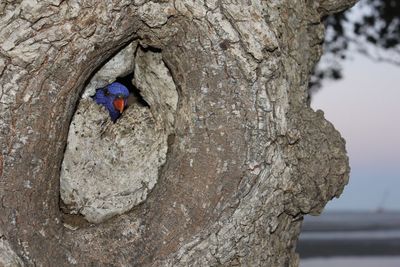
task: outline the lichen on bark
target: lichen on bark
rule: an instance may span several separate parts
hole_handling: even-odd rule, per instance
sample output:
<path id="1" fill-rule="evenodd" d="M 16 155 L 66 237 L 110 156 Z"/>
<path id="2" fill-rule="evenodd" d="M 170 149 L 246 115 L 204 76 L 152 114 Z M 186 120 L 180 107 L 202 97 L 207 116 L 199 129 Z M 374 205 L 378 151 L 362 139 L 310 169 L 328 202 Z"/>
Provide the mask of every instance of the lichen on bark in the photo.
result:
<path id="1" fill-rule="evenodd" d="M 0 32 L 0 115 L 0 147 L 3 160 L 3 173 L 0 183 L 0 227 L 12 249 L 26 265 L 63 266 L 75 265 L 125 266 L 295 266 L 299 263 L 295 248 L 303 213 L 319 213 L 329 199 L 339 195 L 348 177 L 349 168 L 343 140 L 330 123 L 307 106 L 308 75 L 320 55 L 323 38 L 322 16 L 352 5 L 354 0 L 272 1 L 121 1 L 101 2 L 88 0 L 83 2 L 57 1 L 11 2 L 1 5 Z M 168 122 L 163 128 L 170 127 L 173 133 L 168 140 L 168 152 L 165 163 L 158 173 L 157 183 L 143 203 L 129 212 L 97 225 L 70 230 L 64 228 L 59 203 L 59 176 L 70 123 L 86 81 L 110 57 L 134 39 L 144 48 L 156 48 L 171 75 L 179 96 L 173 125 Z M 168 118 L 170 106 L 163 102 L 156 110 L 163 112 L 161 118 Z M 144 79 L 140 85 L 153 86 Z M 146 72 L 151 70 L 136 62 Z M 159 99 L 149 94 L 147 99 Z"/>

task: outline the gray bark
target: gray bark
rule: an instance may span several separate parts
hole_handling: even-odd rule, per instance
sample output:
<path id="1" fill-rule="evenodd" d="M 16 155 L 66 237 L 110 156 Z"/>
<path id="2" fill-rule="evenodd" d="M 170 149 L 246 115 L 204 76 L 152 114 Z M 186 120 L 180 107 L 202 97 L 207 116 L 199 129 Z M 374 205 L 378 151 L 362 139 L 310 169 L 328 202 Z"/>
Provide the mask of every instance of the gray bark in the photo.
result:
<path id="1" fill-rule="evenodd" d="M 304 213 L 318 214 L 331 198 L 339 196 L 348 180 L 349 167 L 343 139 L 320 111 L 314 112 L 307 104 L 308 75 L 320 56 L 324 33 L 321 17 L 351 6 L 356 0 L 264 1 L 192 1 L 186 0 L 164 1 L 47 1 L 7 1 L 0 5 L 0 265 L 55 266 L 236 266 L 297 266 L 296 243 Z M 156 183 L 142 203 L 130 210 L 98 224 L 91 224 L 80 217 L 64 214 L 60 209 L 60 173 L 71 121 L 80 101 L 84 86 L 94 73 L 117 52 L 133 40 L 144 48 L 158 48 L 178 91 L 179 101 L 172 115 L 165 111 L 167 105 L 149 89 L 147 96 L 153 96 L 150 111 L 155 121 L 161 120 L 168 131 L 168 149 L 165 162 L 159 170 Z M 144 54 L 134 61 L 146 72 Z M 144 79 L 141 84 L 152 82 Z"/>

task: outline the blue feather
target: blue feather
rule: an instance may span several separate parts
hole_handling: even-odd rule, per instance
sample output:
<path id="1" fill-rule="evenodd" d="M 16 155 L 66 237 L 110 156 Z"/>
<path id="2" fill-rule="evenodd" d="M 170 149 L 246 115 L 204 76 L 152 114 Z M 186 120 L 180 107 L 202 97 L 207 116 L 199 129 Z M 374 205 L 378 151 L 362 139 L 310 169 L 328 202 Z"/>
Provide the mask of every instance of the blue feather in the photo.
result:
<path id="1" fill-rule="evenodd" d="M 98 89 L 93 97 L 96 103 L 105 106 L 109 112 L 111 118 L 114 123 L 115 123 L 118 118 L 120 117 L 121 113 L 116 109 L 115 108 L 113 103 L 116 98 L 121 97 L 124 99 L 124 105 L 126 106 L 127 99 L 129 95 L 129 91 L 125 86 L 120 83 L 116 82 L 110 84 L 103 88 Z"/>

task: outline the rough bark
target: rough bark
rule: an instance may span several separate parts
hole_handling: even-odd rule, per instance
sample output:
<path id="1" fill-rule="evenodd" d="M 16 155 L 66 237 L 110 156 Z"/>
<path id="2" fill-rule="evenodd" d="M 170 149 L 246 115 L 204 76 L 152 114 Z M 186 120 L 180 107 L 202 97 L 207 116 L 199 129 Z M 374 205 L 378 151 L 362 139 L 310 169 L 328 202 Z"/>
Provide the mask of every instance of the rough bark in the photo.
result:
<path id="1" fill-rule="evenodd" d="M 324 117 L 322 112 L 314 112 L 307 104 L 307 86 L 310 71 L 320 55 L 323 38 L 322 16 L 350 6 L 355 0 L 300 1 L 294 0 L 272 1 L 192 1 L 186 0 L 164 1 L 8 1 L 0 4 L 0 175 L 0 265 L 76 266 L 297 266 L 298 258 L 295 253 L 296 240 L 300 230 L 302 215 L 309 213 L 318 214 L 330 199 L 340 194 L 348 178 L 349 169 L 343 138 Z M 94 73 L 117 52 L 132 41 L 137 41 L 142 48 L 151 47 L 159 50 L 177 88 L 179 98 L 165 163 L 159 171 L 156 184 L 143 203 L 126 213 L 95 225 L 71 219 L 60 210 L 60 195 L 59 178 L 71 120 L 78 105 L 84 86 Z M 155 107 L 163 107 L 157 99 Z M 64 227 L 73 223 L 76 227 Z"/>

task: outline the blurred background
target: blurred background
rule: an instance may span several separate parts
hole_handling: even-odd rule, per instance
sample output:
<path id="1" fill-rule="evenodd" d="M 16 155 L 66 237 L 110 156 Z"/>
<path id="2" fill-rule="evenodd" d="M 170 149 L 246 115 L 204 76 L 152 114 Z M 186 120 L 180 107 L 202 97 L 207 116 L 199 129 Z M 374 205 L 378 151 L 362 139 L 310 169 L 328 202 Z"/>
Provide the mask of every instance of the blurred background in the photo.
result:
<path id="1" fill-rule="evenodd" d="M 350 182 L 339 199 L 331 200 L 320 217 L 306 216 L 297 249 L 301 258 L 300 267 L 366 266 L 393 267 L 400 267 L 400 89 L 400 1 L 392 0 L 361 0 L 358 4 L 348 11 L 326 18 L 326 27 L 327 31 L 324 49 L 324 54 L 311 79 L 310 98 L 312 108 L 323 110 L 327 119 L 332 122 L 346 140 L 351 169 Z"/>

